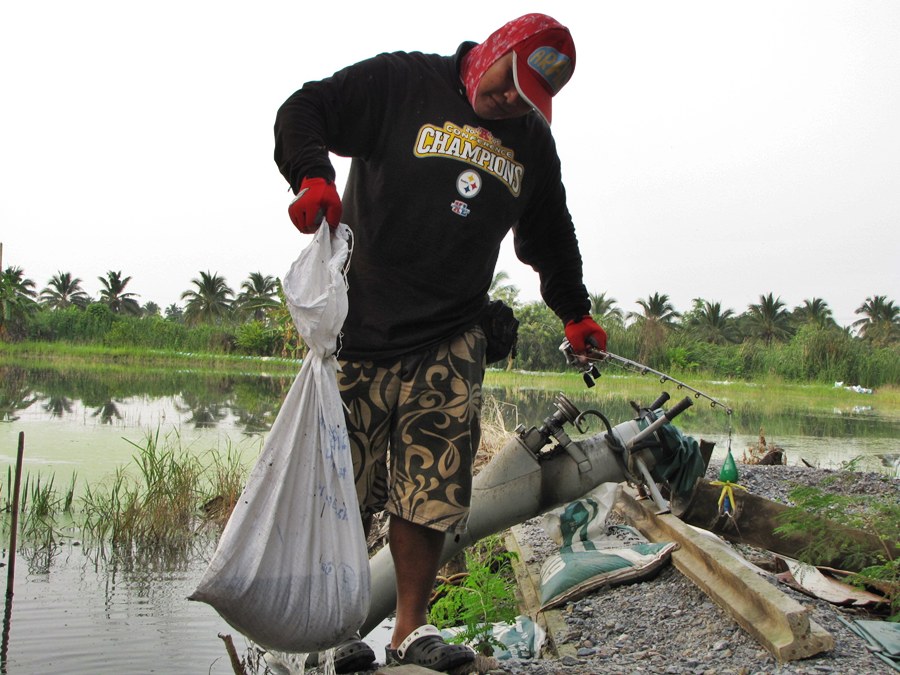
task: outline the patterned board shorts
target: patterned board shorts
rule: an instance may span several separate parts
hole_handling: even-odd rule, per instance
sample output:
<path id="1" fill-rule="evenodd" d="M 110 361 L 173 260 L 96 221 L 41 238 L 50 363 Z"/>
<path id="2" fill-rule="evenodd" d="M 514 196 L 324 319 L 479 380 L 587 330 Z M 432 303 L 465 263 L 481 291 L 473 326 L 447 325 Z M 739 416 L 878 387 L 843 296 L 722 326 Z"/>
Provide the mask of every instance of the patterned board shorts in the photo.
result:
<path id="1" fill-rule="evenodd" d="M 444 532 L 464 532 L 467 521 L 472 489 L 472 470 L 481 435 L 480 424 L 486 338 L 479 326 L 453 339 L 426 351 L 400 357 L 389 363 L 341 361 L 338 382 L 345 409 L 360 509 L 363 518 L 383 510 L 406 520 Z"/>

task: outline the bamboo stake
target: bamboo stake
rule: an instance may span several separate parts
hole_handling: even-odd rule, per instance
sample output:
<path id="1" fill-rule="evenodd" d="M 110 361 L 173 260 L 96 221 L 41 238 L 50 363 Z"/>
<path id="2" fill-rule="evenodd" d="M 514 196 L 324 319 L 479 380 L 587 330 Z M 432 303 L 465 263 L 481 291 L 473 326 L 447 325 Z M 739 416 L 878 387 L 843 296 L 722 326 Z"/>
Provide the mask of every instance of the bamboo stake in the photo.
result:
<path id="1" fill-rule="evenodd" d="M 11 598 L 13 593 L 15 566 L 15 555 L 16 551 L 20 490 L 24 449 L 24 432 L 20 432 L 18 438 L 18 448 L 14 483 L 11 519 L 11 526 L 8 563 L 7 588 L 6 593 L 7 598 Z"/>
<path id="2" fill-rule="evenodd" d="M 15 563 L 18 521 L 19 499 L 24 448 L 24 432 L 20 432 L 18 438 L 18 447 L 13 494 L 10 541 L 8 559 L 8 568 L 6 598 L 3 626 L 2 643 L 0 643 L 0 663 L 3 667 L 1 671 L 5 672 L 6 658 L 8 649 L 14 582 Z"/>

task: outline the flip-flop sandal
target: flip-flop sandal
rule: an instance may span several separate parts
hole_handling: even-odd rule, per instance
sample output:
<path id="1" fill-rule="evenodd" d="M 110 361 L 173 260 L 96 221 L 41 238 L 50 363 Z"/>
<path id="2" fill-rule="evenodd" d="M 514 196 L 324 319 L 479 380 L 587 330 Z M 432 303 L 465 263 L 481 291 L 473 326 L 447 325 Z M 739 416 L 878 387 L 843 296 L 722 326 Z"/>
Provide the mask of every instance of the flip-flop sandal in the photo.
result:
<path id="1" fill-rule="evenodd" d="M 361 639 L 360 634 L 358 633 L 334 648 L 334 662 L 335 672 L 339 674 L 353 673 L 367 670 L 375 660 L 375 654 L 371 647 Z"/>
<path id="2" fill-rule="evenodd" d="M 475 660 L 475 652 L 466 645 L 450 644 L 446 643 L 441 636 L 440 632 L 434 625 L 424 625 L 413 631 L 396 649 L 386 648 L 386 659 L 387 665 L 396 664 L 404 665 L 411 664 L 439 671 L 445 671 Z"/>

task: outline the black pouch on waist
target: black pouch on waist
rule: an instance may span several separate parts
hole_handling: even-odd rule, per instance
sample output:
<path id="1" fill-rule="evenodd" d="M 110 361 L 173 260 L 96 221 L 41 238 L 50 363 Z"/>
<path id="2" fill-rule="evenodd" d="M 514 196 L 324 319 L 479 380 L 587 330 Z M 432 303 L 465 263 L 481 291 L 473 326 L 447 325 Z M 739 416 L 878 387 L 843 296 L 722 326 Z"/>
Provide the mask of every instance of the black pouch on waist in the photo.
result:
<path id="1" fill-rule="evenodd" d="M 490 364 L 506 359 L 510 354 L 515 358 L 519 322 L 515 317 L 512 309 L 501 300 L 493 300 L 488 303 L 482 313 L 481 325 L 487 339 L 486 356 L 486 363 Z"/>

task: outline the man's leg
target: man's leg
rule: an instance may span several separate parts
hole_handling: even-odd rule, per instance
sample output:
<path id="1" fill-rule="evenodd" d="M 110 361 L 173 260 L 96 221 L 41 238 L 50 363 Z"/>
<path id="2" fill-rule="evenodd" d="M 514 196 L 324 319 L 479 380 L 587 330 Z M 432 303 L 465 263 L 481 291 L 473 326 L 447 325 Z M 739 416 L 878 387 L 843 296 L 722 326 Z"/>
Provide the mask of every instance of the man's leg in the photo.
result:
<path id="1" fill-rule="evenodd" d="M 485 339 L 480 329 L 474 328 L 443 345 L 402 359 L 401 382 L 394 425 L 391 431 L 391 476 L 387 510 L 390 514 L 389 541 L 395 569 L 397 597 L 395 626 L 387 658 L 389 662 L 414 663 L 440 672 L 473 660 L 474 652 L 466 646 L 446 643 L 427 622 L 428 605 L 440 565 L 440 558 L 446 533 L 463 530 L 467 518 L 472 484 L 472 468 L 480 437 L 480 409 Z"/>
<path id="2" fill-rule="evenodd" d="M 390 647 L 396 649 L 405 638 L 417 628 L 427 623 L 427 613 L 429 600 L 433 592 L 435 580 L 440 567 L 440 556 L 445 536 L 445 533 L 422 526 L 395 516 L 391 516 L 389 528 L 389 542 L 395 569 L 397 593 L 396 621 Z"/>

